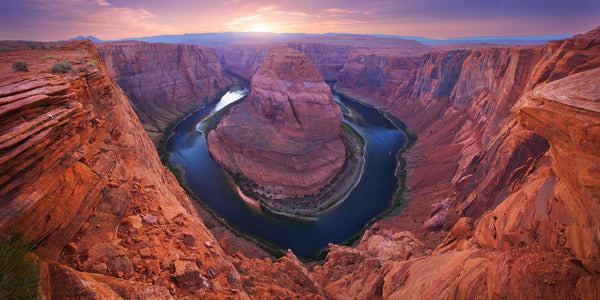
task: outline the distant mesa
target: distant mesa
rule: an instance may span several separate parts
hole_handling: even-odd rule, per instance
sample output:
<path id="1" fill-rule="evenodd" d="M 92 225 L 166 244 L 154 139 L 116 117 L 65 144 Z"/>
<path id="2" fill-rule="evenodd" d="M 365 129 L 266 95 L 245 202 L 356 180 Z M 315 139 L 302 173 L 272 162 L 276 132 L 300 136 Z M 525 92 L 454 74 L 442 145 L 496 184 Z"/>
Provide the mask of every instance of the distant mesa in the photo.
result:
<path id="1" fill-rule="evenodd" d="M 341 137 L 342 113 L 332 97 L 331 89 L 324 81 L 318 70 L 310 61 L 303 52 L 284 47 L 276 47 L 270 51 L 263 65 L 252 78 L 251 91 L 247 100 L 234 107 L 231 111 L 208 136 L 208 144 L 211 155 L 223 167 L 231 173 L 259 184 L 265 188 L 276 187 L 277 193 L 288 195 L 306 195 L 315 193 L 328 184 L 343 167 L 346 156 L 345 147 Z"/>
<path id="2" fill-rule="evenodd" d="M 68 41 L 75 40 L 87 40 L 85 39 L 92 41 L 90 42 L 97 43 L 102 42 L 104 41 L 100 39 L 90 35 L 86 36 L 80 35 L 74 38 L 68 39 Z"/>

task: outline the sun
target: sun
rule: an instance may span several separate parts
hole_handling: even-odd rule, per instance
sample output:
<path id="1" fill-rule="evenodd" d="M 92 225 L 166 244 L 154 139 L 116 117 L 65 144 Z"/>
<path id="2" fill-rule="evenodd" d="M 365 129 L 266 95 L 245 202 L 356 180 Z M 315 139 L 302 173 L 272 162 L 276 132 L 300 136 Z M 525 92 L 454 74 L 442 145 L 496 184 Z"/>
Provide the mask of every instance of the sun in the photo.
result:
<path id="1" fill-rule="evenodd" d="M 261 23 L 257 23 L 248 28 L 248 31 L 251 32 L 273 32 L 275 28 L 272 26 L 267 24 Z"/>

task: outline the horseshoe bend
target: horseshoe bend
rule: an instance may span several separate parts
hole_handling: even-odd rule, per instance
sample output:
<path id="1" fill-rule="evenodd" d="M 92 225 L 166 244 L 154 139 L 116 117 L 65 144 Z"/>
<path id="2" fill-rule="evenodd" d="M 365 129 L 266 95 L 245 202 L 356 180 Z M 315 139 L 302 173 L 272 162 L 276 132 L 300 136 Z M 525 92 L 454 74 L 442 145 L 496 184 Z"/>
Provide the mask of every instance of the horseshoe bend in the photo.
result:
<path id="1" fill-rule="evenodd" d="M 600 27 L 587 32 L 549 40 L 534 37 L 443 40 L 382 35 L 239 33 L 169 35 L 125 41 L 74 40 L 51 42 L 0 40 L 0 251 L 0 295 L 9 299 L 353 299 L 596 299 L 600 291 Z M 287 12 L 266 7 L 259 12 L 276 16 Z M 115 5 L 107 1 L 92 7 L 105 10 Z M 349 12 L 324 10 L 335 15 Z"/>
<path id="2" fill-rule="evenodd" d="M 347 152 L 342 137 L 351 146 L 358 147 L 351 134 L 342 133 L 342 113 L 337 103 L 333 100 L 330 87 L 326 84 L 316 67 L 311 63 L 303 52 L 287 48 L 273 48 L 269 53 L 259 70 L 253 76 L 247 100 L 235 106 L 231 111 L 208 136 L 207 140 L 212 157 L 227 170 L 242 181 L 249 180 L 258 184 L 260 188 L 251 190 L 255 194 L 260 193 L 259 198 L 270 197 L 269 201 L 275 205 L 286 200 L 286 195 L 306 196 L 324 201 L 328 199 L 319 192 L 335 178 L 343 167 L 356 169 L 360 166 L 354 161 L 350 167 L 346 165 Z M 300 199 L 292 199 L 287 206 L 288 211 L 293 211 Z M 353 175 L 358 170 L 349 170 L 345 176 Z"/>

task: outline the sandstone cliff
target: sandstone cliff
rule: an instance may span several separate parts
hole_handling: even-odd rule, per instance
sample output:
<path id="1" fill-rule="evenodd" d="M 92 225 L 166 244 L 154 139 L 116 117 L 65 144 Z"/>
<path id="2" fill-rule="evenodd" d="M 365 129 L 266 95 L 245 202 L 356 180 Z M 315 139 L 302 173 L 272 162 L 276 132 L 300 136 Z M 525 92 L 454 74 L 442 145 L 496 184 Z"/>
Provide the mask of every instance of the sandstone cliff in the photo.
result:
<path id="1" fill-rule="evenodd" d="M 32 242 L 38 245 L 35 252 L 42 260 L 42 295 L 48 299 L 169 299 L 190 296 L 246 299 L 259 296 L 275 289 L 284 290 L 286 295 L 322 295 L 319 285 L 291 253 L 273 264 L 270 259 L 260 260 L 262 268 L 249 268 L 258 264 L 239 254 L 235 258 L 229 257 L 198 217 L 190 201 L 171 173 L 162 165 L 154 148 L 123 92 L 108 75 L 108 71 L 90 42 L 76 41 L 43 45 L 54 50 L 28 49 L 0 55 L 0 162 L 3 172 L 0 178 L 0 231 L 1 235 L 22 232 Z M 71 62 L 73 71 L 66 74 L 52 74 L 49 69 L 56 60 Z M 16 60 L 26 61 L 30 72 L 14 72 L 9 66 Z M 270 279 L 254 278 L 255 274 L 269 269 Z"/>
<path id="2" fill-rule="evenodd" d="M 430 229 L 449 229 L 456 216 L 451 212 L 444 211 L 439 215 L 433 214 L 432 204 L 437 206 L 452 195 L 451 190 L 462 172 L 485 145 L 498 133 L 510 114 L 510 110 L 527 84 L 531 70 L 541 55 L 540 48 L 494 48 L 451 50 L 435 50 L 424 54 L 420 51 L 410 51 L 359 49 L 353 52 L 339 75 L 337 85 L 338 89 L 370 104 L 384 108 L 407 124 L 409 130 L 418 134 L 418 140 L 405 157 L 407 161 L 407 178 L 409 206 L 405 213 L 386 224 L 399 230 L 412 230 L 432 248 L 444 238 L 444 233 L 434 232 L 425 237 L 421 227 L 431 217 L 435 217 L 424 226 Z"/>
<path id="3" fill-rule="evenodd" d="M 392 66 L 365 78 L 368 59 L 349 61 L 340 74 L 339 84 L 346 91 L 393 112 L 419 134 L 419 141 L 408 154 L 409 205 L 400 215 L 376 224 L 365 235 L 356 249 L 333 246 L 324 266 L 315 268 L 315 275 L 331 296 L 342 299 L 347 297 L 370 298 L 596 298 L 600 287 L 598 263 L 598 154 L 599 87 L 598 60 L 600 46 L 597 31 L 553 43 L 541 48 L 467 50 L 438 52 L 419 57 L 409 56 L 392 60 L 386 57 L 369 60 Z M 429 247 L 438 248 L 430 255 Z M 367 99 L 369 92 L 377 97 Z M 446 234 L 444 230 L 454 225 Z"/>
<path id="4" fill-rule="evenodd" d="M 161 163 L 122 91 L 108 75 L 108 71 L 90 43 L 74 42 L 55 44 L 56 50 L 22 50 L 0 55 L 0 164 L 4 171 L 0 179 L 0 231 L 22 231 L 39 246 L 35 253 L 42 259 L 42 288 L 46 298 L 121 298 L 224 297 L 237 298 L 294 297 L 347 299 L 402 298 L 596 298 L 600 290 L 600 211 L 599 202 L 600 104 L 600 27 L 590 33 L 539 47 L 415 50 L 355 49 L 339 74 L 338 88 L 368 103 L 387 109 L 420 136 L 418 141 L 406 155 L 410 204 L 402 213 L 373 225 L 355 248 L 332 245 L 325 261 L 310 271 L 290 253 L 276 262 L 266 259 L 250 259 L 223 250 L 197 216 L 185 194 Z M 279 97 L 270 102 L 252 101 L 246 107 L 258 116 L 289 113 L 294 104 L 276 109 Z M 254 96 L 273 95 L 285 82 L 264 80 L 273 74 L 254 76 L 265 84 Z M 67 74 L 49 74 L 53 61 L 48 55 L 73 63 L 75 72 Z M 301 113 L 294 118 L 280 119 L 278 124 L 286 132 L 296 132 L 305 119 Z M 27 61 L 30 72 L 13 72 L 9 65 L 16 60 Z M 96 67 L 86 64 L 97 59 Z M 304 74 L 311 79 L 315 71 Z"/>
<path id="5" fill-rule="evenodd" d="M 331 90 L 315 67 L 303 53 L 289 48 L 273 48 L 260 69 L 252 78 L 251 91 L 246 101 L 236 106 L 207 137 L 210 153 L 217 162 L 231 173 L 241 175 L 265 187 L 271 186 L 288 195 L 303 195 L 315 193 L 330 182 L 343 166 L 346 155 L 345 147 L 341 139 L 341 111 L 332 98 Z"/>
<path id="6" fill-rule="evenodd" d="M 213 100 L 230 85 L 231 81 L 222 68 L 213 49 L 190 45 L 135 42 L 96 43 L 97 48 L 107 67 L 110 75 L 125 92 L 135 111 L 152 140 L 156 143 L 161 139 L 166 126 L 170 123 Z"/>

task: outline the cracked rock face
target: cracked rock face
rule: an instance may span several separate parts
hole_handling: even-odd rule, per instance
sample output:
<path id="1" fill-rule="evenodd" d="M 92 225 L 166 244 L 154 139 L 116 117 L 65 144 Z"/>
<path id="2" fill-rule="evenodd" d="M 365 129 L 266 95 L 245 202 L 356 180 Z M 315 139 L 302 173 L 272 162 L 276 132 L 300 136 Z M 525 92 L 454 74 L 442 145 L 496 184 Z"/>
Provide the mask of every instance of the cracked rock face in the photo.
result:
<path id="1" fill-rule="evenodd" d="M 329 183 L 342 167 L 346 156 L 344 145 L 340 137 L 342 116 L 340 109 L 333 100 L 330 88 L 324 81 L 317 69 L 308 59 L 304 53 L 287 48 L 274 48 L 270 52 L 261 68 L 253 77 L 251 84 L 251 92 L 246 101 L 236 106 L 208 136 L 209 150 L 214 159 L 223 167 L 234 174 L 241 175 L 263 186 L 271 186 L 287 195 L 304 195 L 314 193 Z"/>

